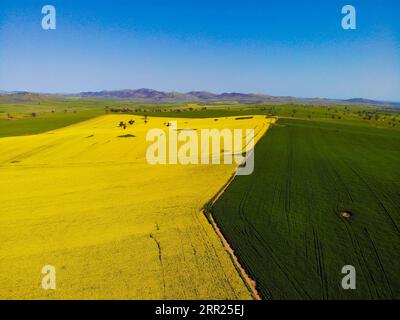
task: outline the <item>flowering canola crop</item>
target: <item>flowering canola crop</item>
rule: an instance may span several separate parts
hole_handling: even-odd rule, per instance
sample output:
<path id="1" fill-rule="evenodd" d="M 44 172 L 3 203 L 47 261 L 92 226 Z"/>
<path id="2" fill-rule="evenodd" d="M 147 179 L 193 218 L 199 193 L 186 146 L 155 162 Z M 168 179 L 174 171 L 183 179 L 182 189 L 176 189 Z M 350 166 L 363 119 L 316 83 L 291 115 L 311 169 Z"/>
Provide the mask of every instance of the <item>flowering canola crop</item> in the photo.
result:
<path id="1" fill-rule="evenodd" d="M 201 128 L 255 128 L 256 141 L 264 134 L 272 120 L 258 115 L 239 120 L 234 118 L 204 119 L 162 118 L 125 115 L 107 115 L 68 127 L 33 136 L 0 138 L 0 299 L 251 299 L 250 294 L 215 232 L 201 211 L 202 206 L 213 197 L 235 171 L 237 164 L 151 165 L 146 160 L 146 132 L 152 128 L 165 128 L 165 122 L 177 121 L 179 127 L 197 130 Z M 43 275 L 41 271 L 44 265 L 53 265 L 56 269 L 56 290 L 44 290 L 41 285 Z M 117 125 L 130 120 L 136 121 L 124 129 Z"/>

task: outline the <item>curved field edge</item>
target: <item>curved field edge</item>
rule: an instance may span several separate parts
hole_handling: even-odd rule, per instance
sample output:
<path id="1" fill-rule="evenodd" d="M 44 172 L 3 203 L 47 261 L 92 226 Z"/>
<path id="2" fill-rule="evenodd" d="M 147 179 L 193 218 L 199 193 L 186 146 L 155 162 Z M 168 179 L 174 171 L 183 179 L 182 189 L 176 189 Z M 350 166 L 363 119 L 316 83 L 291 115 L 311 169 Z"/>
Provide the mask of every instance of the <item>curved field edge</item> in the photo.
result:
<path id="1" fill-rule="evenodd" d="M 400 174 L 397 162 L 400 156 L 400 137 L 396 131 L 299 120 L 280 120 L 256 146 L 255 172 L 249 176 L 237 176 L 210 210 L 215 220 L 249 274 L 257 283 L 257 288 L 263 298 L 282 299 L 397 299 L 400 295 L 400 281 L 397 270 L 400 266 L 400 237 L 399 232 Z M 354 265 L 357 272 L 357 290 L 343 290 L 341 286 L 342 275 L 341 270 L 344 265 Z M 350 211 L 354 215 L 347 220 L 340 217 L 340 211 Z"/>
<path id="2" fill-rule="evenodd" d="M 257 290 L 256 281 L 252 278 L 250 276 L 247 271 L 242 265 L 235 253 L 235 252 L 230 244 L 217 224 L 212 214 L 212 207 L 219 199 L 235 178 L 236 172 L 230 176 L 230 177 L 224 185 L 220 189 L 203 207 L 203 213 L 214 230 L 218 236 L 221 242 L 229 256 L 236 269 L 246 285 L 249 291 L 251 292 L 253 299 L 257 300 L 261 300 L 260 294 Z M 261 136 L 257 138 L 256 144 L 266 135 L 268 128 L 264 131 L 263 131 Z M 278 118 L 274 117 L 271 117 L 272 122 L 269 127 L 274 126 Z"/>

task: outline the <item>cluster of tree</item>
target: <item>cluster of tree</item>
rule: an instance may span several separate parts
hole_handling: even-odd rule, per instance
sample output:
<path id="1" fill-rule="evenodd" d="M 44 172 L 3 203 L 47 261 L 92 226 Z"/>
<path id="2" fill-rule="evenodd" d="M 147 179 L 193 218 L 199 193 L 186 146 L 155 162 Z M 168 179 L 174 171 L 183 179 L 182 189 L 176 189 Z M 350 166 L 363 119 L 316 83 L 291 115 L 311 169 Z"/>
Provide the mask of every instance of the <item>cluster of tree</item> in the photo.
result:
<path id="1" fill-rule="evenodd" d="M 115 108 L 107 106 L 105 108 L 106 113 L 127 113 L 148 112 L 158 113 L 167 112 L 172 112 L 179 113 L 185 111 L 196 111 L 199 109 L 196 109 L 192 107 L 182 109 L 180 108 L 163 108 L 165 109 L 157 108 L 134 108 L 123 107 Z M 200 110 L 207 110 L 207 107 L 202 107 Z"/>
<path id="2" fill-rule="evenodd" d="M 141 110 L 139 109 L 140 110 L 135 109 L 125 108 L 111 108 L 107 107 L 105 108 L 106 112 L 117 113 L 128 113 L 137 112 Z"/>
<path id="3" fill-rule="evenodd" d="M 132 125 L 136 122 L 133 120 L 129 120 L 127 123 L 123 121 L 122 120 L 119 124 L 119 127 L 123 128 L 124 130 L 126 129 L 128 124 L 131 125 Z"/>

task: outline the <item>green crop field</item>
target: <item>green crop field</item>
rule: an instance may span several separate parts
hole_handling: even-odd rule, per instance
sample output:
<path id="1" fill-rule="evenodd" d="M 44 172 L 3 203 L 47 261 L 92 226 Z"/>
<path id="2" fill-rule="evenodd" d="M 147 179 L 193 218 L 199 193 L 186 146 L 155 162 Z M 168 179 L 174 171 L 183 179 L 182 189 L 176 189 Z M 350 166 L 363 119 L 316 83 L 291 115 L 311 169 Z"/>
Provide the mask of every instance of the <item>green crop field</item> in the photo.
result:
<path id="1" fill-rule="evenodd" d="M 240 260 L 252 278 L 256 280 L 258 290 L 264 298 L 281 299 L 371 299 L 400 298 L 400 134 L 398 130 L 373 128 L 365 125 L 356 125 L 352 122 L 337 122 L 281 119 L 255 147 L 255 171 L 250 176 L 237 176 L 211 210 L 215 219 Z M 356 290 L 342 290 L 341 281 L 344 276 L 341 271 L 344 265 L 353 265 L 356 269 Z M 341 216 L 344 210 L 353 215 L 348 219 Z"/>
<path id="2" fill-rule="evenodd" d="M 12 119 L 0 119 L 0 137 L 36 134 L 60 128 L 92 118 L 104 113 L 104 111 L 94 110 L 84 110 L 75 113 L 73 112 L 48 113 L 36 116 L 24 116 L 20 118 Z"/>

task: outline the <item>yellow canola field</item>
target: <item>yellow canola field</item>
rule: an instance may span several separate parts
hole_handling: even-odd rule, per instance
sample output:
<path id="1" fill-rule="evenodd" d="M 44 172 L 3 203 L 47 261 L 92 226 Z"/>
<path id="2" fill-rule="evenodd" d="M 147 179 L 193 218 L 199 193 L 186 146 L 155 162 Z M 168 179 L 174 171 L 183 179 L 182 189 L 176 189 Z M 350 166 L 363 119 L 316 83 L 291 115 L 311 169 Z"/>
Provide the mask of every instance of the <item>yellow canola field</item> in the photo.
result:
<path id="1" fill-rule="evenodd" d="M 179 128 L 255 128 L 256 140 L 264 134 L 272 120 L 259 115 L 250 119 L 220 118 L 216 121 L 212 119 L 173 119 L 148 117 L 146 124 L 143 117 L 126 115 L 106 115 L 72 126 L 38 135 L 0 138 L 0 299 L 251 299 L 250 294 L 215 232 L 200 210 L 226 182 L 236 169 L 236 165 L 149 165 L 146 160 L 146 150 L 150 143 L 146 141 L 146 134 L 150 128 L 165 128 L 165 122 L 176 120 Z M 53 265 L 56 269 L 56 290 L 44 290 L 41 285 L 43 275 L 41 271 L 44 265 Z M 136 122 L 124 130 L 117 126 L 121 120 L 127 122 L 132 119 Z M 135 136 L 123 138 L 119 136 L 128 134 Z"/>

